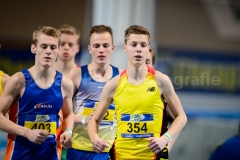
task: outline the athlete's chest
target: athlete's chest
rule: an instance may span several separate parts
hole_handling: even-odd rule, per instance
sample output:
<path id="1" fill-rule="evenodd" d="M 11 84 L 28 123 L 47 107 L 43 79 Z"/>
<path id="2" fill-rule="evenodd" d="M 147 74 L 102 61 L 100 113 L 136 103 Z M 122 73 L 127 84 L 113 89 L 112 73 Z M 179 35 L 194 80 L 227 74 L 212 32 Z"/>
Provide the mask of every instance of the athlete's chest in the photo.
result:
<path id="1" fill-rule="evenodd" d="M 48 113 L 52 113 L 54 114 L 60 110 L 62 106 L 63 100 L 61 90 L 59 87 L 51 87 L 47 89 L 42 89 L 35 86 L 31 86 L 30 84 L 25 90 L 23 95 L 19 101 L 19 112 L 22 113 L 29 113 L 27 112 L 36 113 L 44 113 L 44 112 Z"/>
<path id="2" fill-rule="evenodd" d="M 156 82 L 157 81 L 149 80 L 139 85 L 133 85 L 129 83 L 123 83 L 119 85 L 121 86 L 117 89 L 117 93 L 115 97 L 114 96 L 114 101 L 122 107 L 126 106 L 126 108 L 130 107 L 137 107 L 133 109 L 135 109 L 140 107 L 143 108 L 148 108 L 151 104 L 160 103 L 159 99 L 160 95 L 159 89 Z"/>

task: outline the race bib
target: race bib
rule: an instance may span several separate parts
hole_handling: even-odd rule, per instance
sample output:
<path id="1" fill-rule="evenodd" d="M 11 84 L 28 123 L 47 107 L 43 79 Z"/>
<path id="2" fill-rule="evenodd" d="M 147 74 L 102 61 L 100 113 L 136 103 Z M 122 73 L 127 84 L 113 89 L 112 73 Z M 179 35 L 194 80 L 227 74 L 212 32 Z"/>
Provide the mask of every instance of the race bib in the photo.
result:
<path id="1" fill-rule="evenodd" d="M 50 133 L 48 134 L 56 134 L 57 125 L 56 122 L 56 115 L 26 115 L 25 118 L 24 127 L 31 129 L 39 129 L 46 130 Z"/>
<path id="2" fill-rule="evenodd" d="M 113 125 L 115 112 L 115 106 L 112 104 L 110 104 L 110 105 L 104 116 L 102 121 L 101 121 L 100 125 Z M 88 101 L 86 102 L 85 102 L 84 106 L 83 115 L 86 116 L 90 116 L 90 115 L 96 108 L 98 104 L 98 102 L 92 101 Z"/>
<path id="3" fill-rule="evenodd" d="M 122 138 L 142 138 L 153 137 L 154 133 L 154 131 L 153 114 L 122 114 L 121 117 L 121 121 L 118 125 Z"/>

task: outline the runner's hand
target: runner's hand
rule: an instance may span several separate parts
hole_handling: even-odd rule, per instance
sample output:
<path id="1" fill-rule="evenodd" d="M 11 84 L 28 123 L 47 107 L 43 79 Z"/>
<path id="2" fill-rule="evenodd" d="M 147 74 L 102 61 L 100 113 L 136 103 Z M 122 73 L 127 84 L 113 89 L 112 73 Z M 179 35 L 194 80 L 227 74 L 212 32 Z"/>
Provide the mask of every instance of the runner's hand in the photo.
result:
<path id="1" fill-rule="evenodd" d="M 67 132 L 65 132 L 61 134 L 60 137 L 60 142 L 65 149 L 71 148 L 72 145 L 71 138 L 70 134 Z"/>
<path id="2" fill-rule="evenodd" d="M 29 139 L 29 141 L 34 142 L 32 143 L 42 144 L 45 140 L 49 133 L 47 132 L 49 131 L 36 129 L 32 130 L 28 129 L 30 130 L 27 130 L 26 135 L 25 137 Z"/>
<path id="3" fill-rule="evenodd" d="M 149 137 L 147 140 L 149 141 L 148 148 L 149 146 L 150 150 L 156 154 L 160 152 L 162 151 L 160 150 L 163 150 L 166 145 L 169 141 L 169 140 L 166 136 L 162 136 L 159 138 L 153 137 Z"/>
<path id="4" fill-rule="evenodd" d="M 109 143 L 105 140 L 102 140 L 100 138 L 96 139 L 93 143 L 93 145 L 94 149 L 93 147 L 94 152 L 99 153 L 103 151 L 105 149 L 109 147 L 108 144 Z"/>

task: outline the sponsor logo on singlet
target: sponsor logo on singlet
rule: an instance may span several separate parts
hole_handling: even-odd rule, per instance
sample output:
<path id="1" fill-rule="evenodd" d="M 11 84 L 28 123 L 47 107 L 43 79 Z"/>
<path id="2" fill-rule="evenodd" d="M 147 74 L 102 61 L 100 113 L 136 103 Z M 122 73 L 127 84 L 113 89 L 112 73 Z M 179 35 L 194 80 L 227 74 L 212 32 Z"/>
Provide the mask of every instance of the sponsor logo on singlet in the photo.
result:
<path id="1" fill-rule="evenodd" d="M 130 120 L 128 121 L 132 121 L 135 122 L 143 120 L 145 117 L 143 114 L 131 114 L 130 116 Z"/>
<path id="2" fill-rule="evenodd" d="M 34 107 L 34 109 L 47 108 L 45 109 L 52 108 L 52 105 L 50 104 L 45 104 L 45 102 L 41 102 L 43 103 L 36 104 Z"/>
<path id="3" fill-rule="evenodd" d="M 42 122 L 50 120 L 50 119 L 49 115 L 36 115 L 36 118 L 35 122 Z"/>
<path id="4" fill-rule="evenodd" d="M 154 92 L 155 88 L 156 87 L 149 87 L 147 90 L 147 92 Z"/>

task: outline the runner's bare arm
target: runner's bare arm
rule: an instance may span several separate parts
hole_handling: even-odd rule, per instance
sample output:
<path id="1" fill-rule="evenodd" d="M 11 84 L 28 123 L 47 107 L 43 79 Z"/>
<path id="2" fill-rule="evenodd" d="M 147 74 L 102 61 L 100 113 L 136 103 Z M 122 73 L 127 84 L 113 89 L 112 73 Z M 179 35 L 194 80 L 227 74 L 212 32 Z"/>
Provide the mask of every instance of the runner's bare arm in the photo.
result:
<path id="1" fill-rule="evenodd" d="M 157 82 L 161 91 L 169 106 L 174 116 L 176 117 L 170 127 L 168 131 L 168 132 L 173 138 L 178 134 L 179 134 L 185 125 L 187 121 L 187 118 L 185 113 L 183 109 L 180 101 L 174 89 L 171 81 L 168 76 L 165 75 L 159 72 L 156 72 L 156 76 Z"/>
<path id="2" fill-rule="evenodd" d="M 10 78 L 11 77 L 7 74 L 3 73 L 2 78 L 2 85 L 4 90 L 4 87 L 6 83 Z"/>
<path id="3" fill-rule="evenodd" d="M 73 96 L 76 93 L 80 85 L 81 81 L 81 68 L 75 68 L 71 70 L 69 74 L 69 78 L 72 80 L 74 88 L 73 92 Z M 74 123 L 77 124 L 82 124 L 82 120 L 84 116 L 82 114 L 78 114 L 74 113 Z M 89 121 L 91 117 L 89 116 L 86 121 L 87 122 Z M 74 109 L 74 106 L 73 107 Z"/>
<path id="4" fill-rule="evenodd" d="M 6 113 L 10 108 L 13 102 L 17 101 L 23 92 L 23 91 L 25 87 L 25 82 L 23 74 L 19 72 L 15 74 L 6 82 L 5 88 L 1 96 L 0 97 L 0 125 L 0 130 L 1 130 L 8 133 L 22 136 L 27 138 L 32 142 L 40 144 L 44 141 L 48 134 L 48 132 L 44 130 L 31 130 L 29 129 L 16 124 L 11 121 L 4 116 Z"/>
<path id="5" fill-rule="evenodd" d="M 168 144 L 168 148 L 169 154 L 172 148 L 173 148 L 174 144 L 176 141 L 179 135 L 179 133 L 174 137 L 173 138 Z M 169 107 L 167 103 L 167 111 L 169 115 L 170 115 L 172 119 L 175 119 L 175 117 Z"/>
<path id="6" fill-rule="evenodd" d="M 73 113 L 73 105 L 72 101 L 73 93 L 73 85 L 72 81 L 68 78 L 64 76 L 63 75 L 62 84 L 62 89 L 63 93 L 62 91 L 64 97 L 63 102 L 62 111 L 65 124 L 66 128 L 71 129 L 69 130 L 73 130 L 74 121 L 73 116 L 74 116 Z M 65 131 L 65 128 L 64 129 Z"/>
<path id="7" fill-rule="evenodd" d="M 95 112 L 92 119 L 90 121 L 88 125 L 88 130 L 89 136 L 92 142 L 97 138 L 99 138 L 98 135 L 98 126 L 100 123 L 102 119 L 110 104 L 111 102 L 112 104 L 114 94 L 117 87 L 119 76 L 116 77 L 112 79 L 113 80 L 108 81 L 104 87 L 100 97 L 100 100 Z"/>

